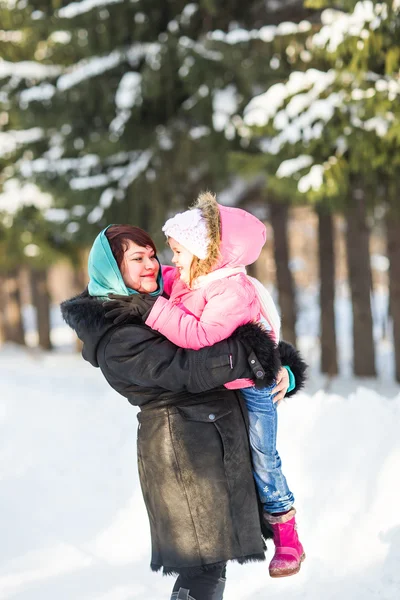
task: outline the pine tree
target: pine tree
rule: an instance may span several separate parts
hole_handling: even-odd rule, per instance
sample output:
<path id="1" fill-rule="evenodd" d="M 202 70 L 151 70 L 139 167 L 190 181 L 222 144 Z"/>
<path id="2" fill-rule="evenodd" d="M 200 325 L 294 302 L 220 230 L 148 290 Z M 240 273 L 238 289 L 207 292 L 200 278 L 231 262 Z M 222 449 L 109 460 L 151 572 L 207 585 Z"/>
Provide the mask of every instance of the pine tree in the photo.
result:
<path id="1" fill-rule="evenodd" d="M 399 9 L 396 2 L 390 5 L 367 2 L 342 2 L 340 10 L 328 10 L 322 13 L 323 26 L 318 33 L 312 33 L 300 53 L 308 52 L 309 68 L 293 72 L 285 84 L 273 86 L 264 94 L 253 99 L 245 112 L 244 126 L 250 127 L 251 144 L 263 152 L 261 163 L 270 175 L 269 184 L 276 193 L 294 199 L 304 197 L 309 201 L 341 209 L 347 214 L 349 234 L 347 238 L 353 302 L 355 359 L 354 370 L 357 375 L 371 375 L 375 374 L 371 309 L 369 296 L 371 281 L 366 223 L 366 209 L 375 203 L 382 175 L 389 176 L 386 166 L 398 143 L 397 134 L 399 125 L 396 99 L 399 93 L 396 69 Z M 319 0 L 308 4 L 321 9 L 329 3 Z"/>
<path id="2" fill-rule="evenodd" d="M 3 318 L 5 322 L 5 338 L 10 341 L 25 344 L 20 290 L 19 273 L 22 268 L 28 270 L 30 277 L 32 302 L 35 309 L 37 320 L 38 342 L 43 349 L 50 350 L 52 346 L 50 336 L 50 315 L 51 301 L 47 285 L 47 274 L 49 267 L 66 255 L 72 255 L 65 241 L 58 233 L 56 228 L 45 217 L 46 211 L 43 209 L 47 199 L 37 190 L 33 189 L 34 196 L 23 197 L 23 189 L 16 187 L 8 191 L 10 197 L 8 201 L 8 210 L 3 209 L 0 213 L 0 275 L 5 281 L 6 295 L 3 311 Z M 7 197 L 4 193 L 0 200 L 0 208 L 2 198 L 3 203 Z"/>
<path id="3" fill-rule="evenodd" d="M 8 62 L 2 67 L 2 101 L 8 113 L 7 127 L 20 142 L 7 158 L 13 165 L 11 174 L 33 179 L 54 197 L 55 207 L 66 211 L 65 230 L 77 241 L 88 241 L 99 228 L 110 222 L 134 222 L 156 234 L 167 211 L 187 205 L 198 191 L 205 187 L 219 189 L 228 176 L 227 153 L 235 142 L 235 131 L 228 119 L 265 76 L 276 77 L 274 59 L 277 50 L 288 37 L 307 31 L 305 27 L 278 23 L 293 13 L 299 20 L 309 12 L 303 9 L 301 1 L 283 1 L 279 7 L 254 1 L 244 4 L 235 0 L 224 2 L 205 0 L 196 5 L 180 1 L 93 2 L 86 0 L 57 8 L 51 3 L 28 2 L 23 9 L 2 4 L 0 15 L 23 38 L 21 42 L 3 42 L 3 50 Z M 29 142 L 22 130 L 38 138 Z M 36 61 L 23 65 L 32 55 Z"/>

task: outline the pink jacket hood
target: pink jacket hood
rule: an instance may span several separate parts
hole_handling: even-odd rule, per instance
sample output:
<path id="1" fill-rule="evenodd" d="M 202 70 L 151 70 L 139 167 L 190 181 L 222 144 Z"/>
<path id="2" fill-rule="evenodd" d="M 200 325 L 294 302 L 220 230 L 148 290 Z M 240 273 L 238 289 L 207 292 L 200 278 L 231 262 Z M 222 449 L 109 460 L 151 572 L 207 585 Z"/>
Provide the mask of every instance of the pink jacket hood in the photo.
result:
<path id="1" fill-rule="evenodd" d="M 266 229 L 263 223 L 253 215 L 241 208 L 223 206 L 217 203 L 215 195 L 210 192 L 202 192 L 192 208 L 199 209 L 205 222 L 208 238 L 207 258 L 201 260 L 201 275 L 223 268 L 232 268 L 249 265 L 256 261 L 266 240 Z"/>
<path id="2" fill-rule="evenodd" d="M 221 223 L 221 232 L 220 257 L 215 268 L 236 267 L 242 265 L 246 266 L 251 264 L 257 260 L 266 241 L 266 227 L 258 218 L 246 211 L 238 208 L 218 205 Z"/>

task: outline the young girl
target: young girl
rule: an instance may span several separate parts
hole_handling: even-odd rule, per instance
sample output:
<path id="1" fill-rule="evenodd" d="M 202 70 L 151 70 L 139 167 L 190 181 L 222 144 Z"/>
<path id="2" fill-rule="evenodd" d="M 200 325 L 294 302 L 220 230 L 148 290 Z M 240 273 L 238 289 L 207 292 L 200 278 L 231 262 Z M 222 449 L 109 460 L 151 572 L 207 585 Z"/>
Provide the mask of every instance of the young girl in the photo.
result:
<path id="1" fill-rule="evenodd" d="M 257 218 L 243 210 L 219 205 L 211 193 L 202 193 L 193 208 L 168 220 L 163 228 L 173 253 L 172 261 L 176 267 L 163 267 L 164 289 L 170 298 L 158 297 L 144 322 L 180 347 L 196 349 L 212 345 L 230 336 L 239 326 L 252 321 L 263 323 L 277 344 L 279 340 L 280 320 L 271 297 L 261 284 L 246 275 L 245 266 L 252 263 L 258 258 L 266 238 L 265 226 Z M 303 383 L 305 365 L 300 359 L 300 367 L 296 372 L 296 382 L 293 374 L 287 367 L 279 372 L 276 383 L 268 388 L 257 389 L 252 380 L 238 380 L 225 386 L 231 389 L 240 389 L 245 399 L 249 416 L 249 434 L 256 485 L 264 510 L 264 518 L 272 529 L 276 552 L 268 568 L 272 577 L 282 577 L 297 573 L 306 555 L 296 533 L 294 497 L 281 470 L 281 461 L 276 448 L 277 422 L 277 403 L 287 394 L 299 388 Z"/>

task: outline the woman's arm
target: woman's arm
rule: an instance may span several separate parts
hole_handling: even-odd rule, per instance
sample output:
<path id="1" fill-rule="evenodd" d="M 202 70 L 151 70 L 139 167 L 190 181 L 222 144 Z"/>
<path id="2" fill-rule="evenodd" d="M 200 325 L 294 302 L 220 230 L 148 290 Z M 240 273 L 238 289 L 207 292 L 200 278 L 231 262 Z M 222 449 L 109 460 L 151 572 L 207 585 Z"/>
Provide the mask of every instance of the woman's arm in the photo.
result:
<path id="1" fill-rule="evenodd" d="M 125 325 L 116 329 L 109 340 L 99 352 L 98 358 L 99 364 L 115 377 L 115 381 L 122 381 L 129 385 L 167 390 L 174 392 L 185 391 L 195 393 L 207 391 L 239 378 L 250 378 L 254 376 L 246 349 L 238 338 L 226 340 L 198 351 L 186 350 L 178 347 L 153 330 L 138 325 Z"/>

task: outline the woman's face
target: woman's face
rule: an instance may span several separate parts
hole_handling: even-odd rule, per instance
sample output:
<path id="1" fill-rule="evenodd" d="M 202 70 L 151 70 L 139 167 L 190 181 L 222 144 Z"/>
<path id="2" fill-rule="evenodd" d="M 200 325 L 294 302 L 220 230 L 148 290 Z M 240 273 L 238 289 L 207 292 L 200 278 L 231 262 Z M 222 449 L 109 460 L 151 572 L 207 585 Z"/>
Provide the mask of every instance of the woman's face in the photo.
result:
<path id="1" fill-rule="evenodd" d="M 129 240 L 128 243 L 129 245 L 124 254 L 123 260 L 120 268 L 123 279 L 127 287 L 143 293 L 148 293 L 156 291 L 158 287 L 157 280 L 158 273 L 160 267 L 153 250 L 150 246 L 145 247 L 139 246 Z"/>
<path id="2" fill-rule="evenodd" d="M 182 280 L 188 285 L 190 281 L 190 275 L 191 267 L 194 256 L 190 251 L 180 244 L 173 238 L 169 237 L 168 240 L 170 247 L 173 252 L 172 263 L 175 265 L 179 272 L 181 280 Z"/>

